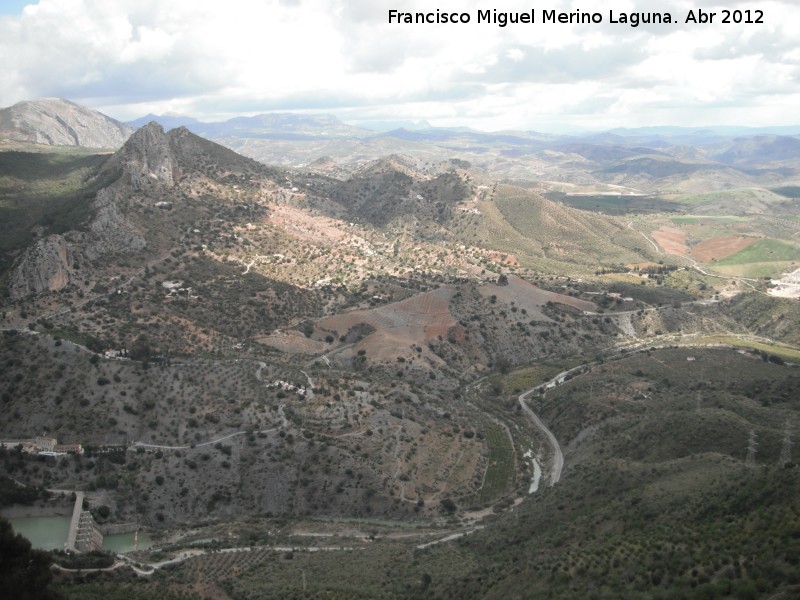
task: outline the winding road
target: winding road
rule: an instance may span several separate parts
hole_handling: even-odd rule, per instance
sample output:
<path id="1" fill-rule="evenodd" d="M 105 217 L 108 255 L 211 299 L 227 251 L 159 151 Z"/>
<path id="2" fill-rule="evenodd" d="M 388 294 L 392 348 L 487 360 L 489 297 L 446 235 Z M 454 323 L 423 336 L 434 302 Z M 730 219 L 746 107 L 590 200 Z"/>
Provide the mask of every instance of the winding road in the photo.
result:
<path id="1" fill-rule="evenodd" d="M 542 421 L 528 406 L 525 401 L 525 398 L 536 391 L 543 388 L 551 387 L 563 382 L 568 370 L 559 374 L 547 383 L 535 387 L 520 395 L 518 399 L 523 411 L 546 436 L 554 450 L 554 456 L 550 479 L 550 485 L 554 486 L 560 479 L 564 463 L 564 457 L 559 442 L 552 432 Z"/>
<path id="2" fill-rule="evenodd" d="M 180 450 L 203 447 L 215 444 L 237 436 L 249 433 L 248 431 L 238 431 L 213 440 L 192 445 L 171 446 L 163 445 L 148 444 L 141 442 L 133 442 L 129 449 L 142 448 L 169 450 Z M 258 434 L 261 433 L 269 433 L 277 431 L 277 428 L 267 429 L 268 430 L 253 431 L 252 433 Z"/>

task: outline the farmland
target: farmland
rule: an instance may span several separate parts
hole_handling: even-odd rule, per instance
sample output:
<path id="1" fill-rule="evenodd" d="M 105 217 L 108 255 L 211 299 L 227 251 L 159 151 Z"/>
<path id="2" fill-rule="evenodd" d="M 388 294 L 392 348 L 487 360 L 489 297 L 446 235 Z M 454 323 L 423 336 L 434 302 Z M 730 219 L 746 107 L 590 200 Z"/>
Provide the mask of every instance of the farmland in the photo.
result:
<path id="1" fill-rule="evenodd" d="M 476 495 L 474 502 L 476 506 L 483 506 L 496 500 L 502 495 L 507 493 L 513 484 L 515 468 L 515 455 L 512 441 L 505 427 L 493 422 L 487 422 L 484 428 L 489 450 L 488 463 L 482 486 Z"/>
<path id="2" fill-rule="evenodd" d="M 782 262 L 791 261 L 800 261 L 800 245 L 779 240 L 771 239 L 764 239 L 758 241 L 734 254 L 718 261 L 718 265 L 741 265 L 751 263 Z"/>

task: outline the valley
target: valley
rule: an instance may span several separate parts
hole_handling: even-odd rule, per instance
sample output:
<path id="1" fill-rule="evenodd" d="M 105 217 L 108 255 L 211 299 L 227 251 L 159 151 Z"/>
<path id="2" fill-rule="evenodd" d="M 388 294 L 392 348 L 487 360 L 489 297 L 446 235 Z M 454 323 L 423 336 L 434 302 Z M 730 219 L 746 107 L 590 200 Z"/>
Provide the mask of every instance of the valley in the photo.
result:
<path id="1" fill-rule="evenodd" d="M 788 598 L 797 593 L 798 522 L 796 447 L 800 352 L 800 309 L 790 274 L 800 268 L 796 155 L 790 142 L 765 135 L 685 146 L 659 139 L 564 140 L 535 135 L 403 130 L 370 136 L 330 120 L 276 122 L 258 144 L 216 128 L 230 149 L 192 133 L 203 124 L 166 130 L 155 122 L 143 123 L 114 152 L 36 145 L 18 138 L 0 151 L 0 210 L 2 214 L 0 345 L 1 441 L 48 435 L 85 452 L 52 456 L 0 448 L 0 470 L 10 505 L 27 503 L 46 511 L 54 490 L 80 491 L 99 529 L 134 523 L 152 538 L 153 548 L 82 564 L 55 553 L 57 589 L 68 598 L 404 598 L 687 597 Z M 319 139 L 331 127 L 339 138 L 322 144 Z"/>

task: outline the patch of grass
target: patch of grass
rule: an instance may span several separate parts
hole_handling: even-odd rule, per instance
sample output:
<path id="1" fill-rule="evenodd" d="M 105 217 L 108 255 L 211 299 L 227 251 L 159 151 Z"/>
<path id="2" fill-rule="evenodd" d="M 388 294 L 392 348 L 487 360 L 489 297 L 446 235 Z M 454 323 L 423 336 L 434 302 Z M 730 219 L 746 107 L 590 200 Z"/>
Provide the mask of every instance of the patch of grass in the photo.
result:
<path id="1" fill-rule="evenodd" d="M 751 220 L 749 217 L 738 216 L 734 215 L 682 215 L 678 217 L 672 217 L 670 220 L 674 223 L 678 224 L 685 223 L 693 223 L 706 221 L 727 223 L 742 222 L 747 222 Z"/>
<path id="2" fill-rule="evenodd" d="M 783 241 L 770 238 L 765 238 L 732 255 L 718 261 L 714 264 L 721 265 L 738 265 L 743 264 L 800 260 L 800 247 Z"/>
<path id="3" fill-rule="evenodd" d="M 718 335 L 704 336 L 692 340 L 686 345 L 707 345 L 714 344 L 727 345 L 755 350 L 762 352 L 768 355 L 773 355 L 785 360 L 793 362 L 800 362 L 800 349 L 793 348 L 789 346 L 776 345 L 750 340 L 744 340 L 734 336 Z"/>
<path id="4" fill-rule="evenodd" d="M 562 371 L 566 370 L 581 363 L 575 359 L 574 361 L 564 361 L 540 363 L 532 366 L 517 370 L 502 378 L 503 392 L 507 394 L 516 393 L 520 393 L 547 381 Z"/>
<path id="5" fill-rule="evenodd" d="M 717 202 L 726 202 L 735 201 L 741 203 L 742 212 L 747 212 L 748 203 L 776 197 L 767 190 L 759 188 L 745 188 L 743 189 L 738 189 L 718 191 L 695 195 L 680 199 L 679 202 L 685 205 L 702 205 Z"/>
<path id="6" fill-rule="evenodd" d="M 793 271 L 797 268 L 795 261 L 782 261 L 778 262 L 751 263 L 739 265 L 721 265 L 713 264 L 714 270 L 720 274 L 735 277 L 748 277 L 752 278 L 763 277 L 780 277 L 782 274 Z"/>

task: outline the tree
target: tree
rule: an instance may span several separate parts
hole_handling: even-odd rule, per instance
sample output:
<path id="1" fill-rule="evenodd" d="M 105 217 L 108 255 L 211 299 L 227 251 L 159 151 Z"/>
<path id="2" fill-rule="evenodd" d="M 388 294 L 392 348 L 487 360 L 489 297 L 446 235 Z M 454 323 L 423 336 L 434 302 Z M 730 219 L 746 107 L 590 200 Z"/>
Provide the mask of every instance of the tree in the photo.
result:
<path id="1" fill-rule="evenodd" d="M 4 597 L 19 600 L 55 600 L 62 597 L 48 588 L 52 578 L 49 568 L 51 562 L 47 553 L 37 550 L 32 550 L 30 542 L 20 534 L 15 535 L 9 522 L 4 519 L 0 519 L 0 588 Z"/>
<path id="2" fill-rule="evenodd" d="M 148 338 L 144 335 L 139 335 L 131 346 L 129 353 L 130 358 L 134 360 L 145 361 L 150 359 L 152 352 Z"/>
<path id="3" fill-rule="evenodd" d="M 441 509 L 449 514 L 453 514 L 456 511 L 457 507 L 454 501 L 450 498 L 446 498 L 441 501 Z"/>

